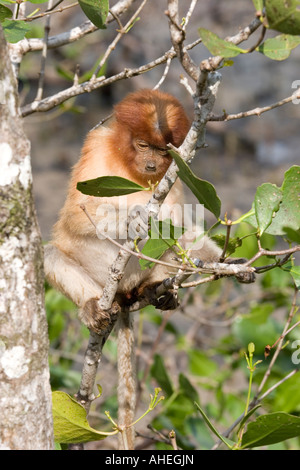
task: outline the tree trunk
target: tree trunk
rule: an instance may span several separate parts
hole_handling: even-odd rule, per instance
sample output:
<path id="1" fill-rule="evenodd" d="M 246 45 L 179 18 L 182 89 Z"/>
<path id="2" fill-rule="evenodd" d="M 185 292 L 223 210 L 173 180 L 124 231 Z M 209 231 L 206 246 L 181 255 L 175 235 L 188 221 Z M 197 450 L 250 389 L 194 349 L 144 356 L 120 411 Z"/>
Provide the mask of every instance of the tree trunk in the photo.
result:
<path id="1" fill-rule="evenodd" d="M 53 440 L 52 417 L 48 362 L 48 339 L 46 318 L 44 309 L 43 256 L 41 238 L 33 203 L 30 154 L 30 145 L 23 131 L 17 100 L 17 86 L 9 58 L 7 46 L 0 25 L 0 449 L 25 450 L 46 450 L 53 449 Z"/>

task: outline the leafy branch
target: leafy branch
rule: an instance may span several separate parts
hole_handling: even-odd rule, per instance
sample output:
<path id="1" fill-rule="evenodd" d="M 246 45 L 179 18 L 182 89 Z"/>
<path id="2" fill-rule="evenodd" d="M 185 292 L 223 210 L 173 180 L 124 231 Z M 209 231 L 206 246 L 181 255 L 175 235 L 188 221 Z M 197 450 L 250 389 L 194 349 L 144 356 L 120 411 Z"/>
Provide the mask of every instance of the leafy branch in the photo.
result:
<path id="1" fill-rule="evenodd" d="M 60 391 L 56 391 L 52 393 L 53 407 L 54 431 L 54 435 L 56 443 L 63 444 L 68 444 L 81 443 L 105 439 L 120 433 L 124 436 L 125 432 L 124 427 L 119 425 L 111 416 L 108 410 L 105 414 L 113 426 L 113 431 L 100 431 L 95 429 L 90 426 L 87 420 L 87 412 L 84 407 L 68 394 Z M 164 398 L 163 396 L 158 396 L 161 391 L 161 388 L 155 388 L 154 395 L 150 395 L 150 402 L 147 410 L 128 427 L 132 427 L 141 420 L 149 413 L 152 412 L 155 408 Z M 98 398 L 101 394 L 101 388 L 100 386 L 98 396 L 93 399 Z"/>

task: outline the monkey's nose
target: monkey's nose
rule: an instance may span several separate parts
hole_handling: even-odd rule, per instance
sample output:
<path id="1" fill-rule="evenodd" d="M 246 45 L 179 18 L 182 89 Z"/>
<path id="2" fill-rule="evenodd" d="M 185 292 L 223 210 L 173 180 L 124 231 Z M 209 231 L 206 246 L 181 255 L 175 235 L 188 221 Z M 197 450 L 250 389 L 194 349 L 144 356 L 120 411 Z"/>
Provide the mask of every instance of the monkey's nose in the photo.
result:
<path id="1" fill-rule="evenodd" d="M 145 167 L 146 171 L 153 172 L 157 171 L 156 170 L 156 165 L 155 163 L 150 161 L 151 162 L 147 162 Z"/>

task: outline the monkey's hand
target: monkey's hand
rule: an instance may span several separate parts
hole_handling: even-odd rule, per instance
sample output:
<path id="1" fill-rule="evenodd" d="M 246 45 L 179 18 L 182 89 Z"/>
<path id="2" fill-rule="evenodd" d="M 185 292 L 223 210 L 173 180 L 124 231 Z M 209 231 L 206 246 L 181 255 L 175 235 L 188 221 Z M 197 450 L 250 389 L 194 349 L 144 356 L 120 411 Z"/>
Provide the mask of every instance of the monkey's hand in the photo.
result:
<path id="1" fill-rule="evenodd" d="M 163 310 L 172 310 L 176 309 L 179 305 L 177 292 L 172 291 L 168 291 L 168 292 L 164 294 L 158 298 L 153 300 L 151 303 L 153 305 L 158 309 Z"/>
<path id="2" fill-rule="evenodd" d="M 172 310 L 176 309 L 179 305 L 177 291 L 171 289 L 162 291 L 164 292 L 160 294 L 159 288 L 165 283 L 158 283 L 148 286 L 144 287 L 143 289 L 139 289 L 139 296 L 146 297 L 149 303 L 150 304 L 161 310 Z"/>
<path id="3" fill-rule="evenodd" d="M 111 327 L 112 323 L 114 323 L 118 314 L 120 313 L 121 309 L 120 305 L 115 301 L 112 305 L 110 309 L 106 310 L 102 310 L 99 306 L 99 298 L 92 298 L 86 302 L 83 308 L 80 309 L 79 314 L 80 319 L 87 327 L 89 329 L 100 335 L 105 335 L 106 331 Z"/>

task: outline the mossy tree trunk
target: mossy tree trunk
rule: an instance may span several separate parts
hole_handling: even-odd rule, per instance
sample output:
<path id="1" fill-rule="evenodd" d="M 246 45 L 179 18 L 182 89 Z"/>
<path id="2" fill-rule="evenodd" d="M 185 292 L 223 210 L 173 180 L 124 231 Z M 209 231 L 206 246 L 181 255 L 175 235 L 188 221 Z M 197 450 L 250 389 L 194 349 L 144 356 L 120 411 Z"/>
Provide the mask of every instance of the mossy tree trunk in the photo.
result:
<path id="1" fill-rule="evenodd" d="M 10 62 L 6 42 L 0 25 L 0 418 L 0 449 L 35 450 L 53 449 L 53 434 L 50 386 L 49 382 L 47 325 L 44 306 L 43 265 L 43 255 L 41 238 L 33 203 L 30 152 L 30 145 L 23 131 L 22 121 L 19 115 L 17 92 L 17 85 Z"/>

